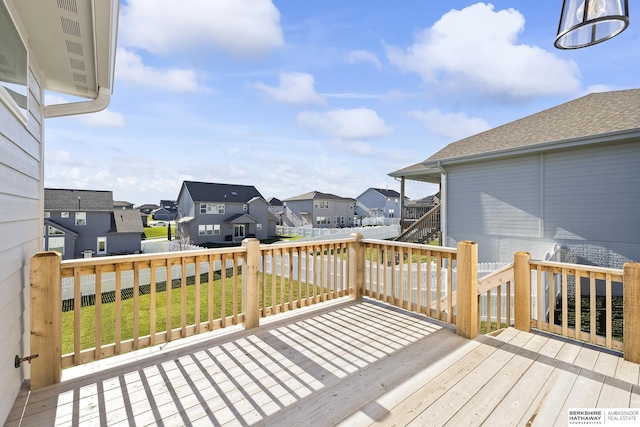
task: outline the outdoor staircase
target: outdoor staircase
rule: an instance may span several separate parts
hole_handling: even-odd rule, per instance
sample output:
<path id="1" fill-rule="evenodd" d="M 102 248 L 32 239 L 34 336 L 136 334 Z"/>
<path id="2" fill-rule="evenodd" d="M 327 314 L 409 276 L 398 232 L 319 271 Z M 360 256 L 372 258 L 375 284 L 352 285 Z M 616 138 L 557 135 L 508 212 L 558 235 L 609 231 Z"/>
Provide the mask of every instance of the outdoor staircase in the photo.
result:
<path id="1" fill-rule="evenodd" d="M 441 214 L 440 205 L 437 205 L 416 221 L 399 235 L 395 240 L 396 241 L 415 243 L 427 243 L 427 244 L 440 237 L 441 231 Z"/>

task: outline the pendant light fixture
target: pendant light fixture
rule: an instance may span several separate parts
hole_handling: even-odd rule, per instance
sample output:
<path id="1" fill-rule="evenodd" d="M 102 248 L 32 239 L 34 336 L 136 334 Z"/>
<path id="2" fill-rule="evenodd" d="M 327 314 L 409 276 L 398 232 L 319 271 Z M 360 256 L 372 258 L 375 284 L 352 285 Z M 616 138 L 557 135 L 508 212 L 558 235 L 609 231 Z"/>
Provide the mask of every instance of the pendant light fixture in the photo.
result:
<path id="1" fill-rule="evenodd" d="M 564 0 L 557 35 L 554 44 L 558 49 L 575 49 L 590 46 L 607 40 L 619 34 L 629 25 L 628 0 Z"/>

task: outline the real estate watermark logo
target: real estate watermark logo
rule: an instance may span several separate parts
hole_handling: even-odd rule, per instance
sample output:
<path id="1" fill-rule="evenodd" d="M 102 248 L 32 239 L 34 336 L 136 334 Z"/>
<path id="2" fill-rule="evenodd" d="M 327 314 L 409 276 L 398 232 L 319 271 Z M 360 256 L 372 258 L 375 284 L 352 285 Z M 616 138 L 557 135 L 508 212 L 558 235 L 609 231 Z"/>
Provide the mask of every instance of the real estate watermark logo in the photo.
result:
<path id="1" fill-rule="evenodd" d="M 580 409 L 568 409 L 568 426 L 604 425 L 611 426 L 634 426 L 640 424 L 640 409 L 618 408 L 620 409 L 591 409 L 584 408 Z"/>

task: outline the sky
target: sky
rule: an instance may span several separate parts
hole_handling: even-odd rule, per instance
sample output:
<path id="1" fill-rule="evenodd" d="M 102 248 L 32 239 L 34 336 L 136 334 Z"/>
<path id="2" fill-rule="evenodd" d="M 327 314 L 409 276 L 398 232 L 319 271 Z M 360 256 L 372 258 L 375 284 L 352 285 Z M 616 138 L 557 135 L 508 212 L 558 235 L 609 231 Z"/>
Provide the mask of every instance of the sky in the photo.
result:
<path id="1" fill-rule="evenodd" d="M 387 174 L 422 161 L 450 143 L 591 93 L 640 87 L 640 27 L 630 9 L 630 27 L 614 39 L 588 48 L 566 51 L 553 48 L 562 1 L 498 1 L 487 3 L 467 1 L 379 0 L 130 0 L 121 2 L 114 88 L 109 108 L 98 113 L 46 120 L 45 129 L 45 187 L 113 191 L 114 198 L 139 205 L 177 198 L 183 180 L 253 185 L 265 197 L 290 198 L 313 190 L 354 198 L 371 187 L 400 190 L 400 183 Z M 406 195 L 414 200 L 437 192 L 437 186 L 407 180 Z M 46 104 L 65 101 L 61 94 L 47 93 Z"/>

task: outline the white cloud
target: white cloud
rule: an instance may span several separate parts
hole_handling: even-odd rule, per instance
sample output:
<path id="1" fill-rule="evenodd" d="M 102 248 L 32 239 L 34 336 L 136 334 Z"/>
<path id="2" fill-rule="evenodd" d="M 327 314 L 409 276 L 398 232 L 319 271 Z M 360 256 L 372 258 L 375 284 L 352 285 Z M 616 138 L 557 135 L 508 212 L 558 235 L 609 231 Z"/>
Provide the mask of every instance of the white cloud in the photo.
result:
<path id="1" fill-rule="evenodd" d="M 279 78 L 279 86 L 275 87 L 267 85 L 261 82 L 254 83 L 252 87 L 266 94 L 276 101 L 289 104 L 308 105 L 317 105 L 326 103 L 326 99 L 314 91 L 314 77 L 309 73 L 289 72 L 287 73 L 280 73 Z"/>
<path id="2" fill-rule="evenodd" d="M 393 46 L 385 46 L 388 60 L 404 72 L 417 72 L 426 83 L 442 85 L 462 91 L 471 88 L 487 95 L 517 99 L 539 96 L 573 93 L 580 88 L 578 67 L 574 61 L 561 59 L 541 48 L 517 43 L 518 34 L 524 30 L 525 19 L 515 8 L 495 12 L 492 4 L 479 3 L 460 10 L 451 10 L 430 28 L 417 32 L 414 44 L 404 50 Z"/>
<path id="3" fill-rule="evenodd" d="M 346 55 L 346 61 L 351 64 L 359 62 L 366 62 L 372 64 L 377 68 L 380 69 L 382 65 L 376 55 L 371 52 L 364 50 L 355 50 Z"/>
<path id="4" fill-rule="evenodd" d="M 67 166 L 74 166 L 95 167 L 94 163 L 90 160 L 71 156 L 70 152 L 63 150 L 56 150 L 54 151 L 47 151 L 45 154 L 47 164 L 53 164 Z"/>
<path id="5" fill-rule="evenodd" d="M 202 48 L 212 47 L 237 57 L 251 57 L 260 56 L 284 44 L 283 33 L 280 24 L 280 13 L 271 0 L 143 0 L 128 0 L 127 4 L 123 5 L 120 19 L 121 41 L 123 45 L 139 47 L 155 54 L 165 54 L 173 52 L 196 51 Z"/>
<path id="6" fill-rule="evenodd" d="M 408 112 L 409 116 L 418 120 L 433 134 L 447 139 L 456 140 L 460 139 L 488 130 L 490 127 L 485 120 L 478 118 L 469 118 L 463 113 L 443 113 L 437 108 L 425 112 L 421 111 L 416 111 Z"/>
<path id="7" fill-rule="evenodd" d="M 143 64 L 141 57 L 120 47 L 117 52 L 116 69 L 116 78 L 122 81 L 132 82 L 136 84 L 157 87 L 170 91 L 181 92 L 197 92 L 199 89 L 194 70 L 173 68 L 171 69 L 160 70 Z"/>
<path id="8" fill-rule="evenodd" d="M 121 127 L 125 126 L 125 121 L 123 116 L 121 113 L 110 111 L 108 108 L 99 112 L 94 113 L 75 116 L 75 119 L 81 123 L 87 126 L 104 127 Z"/>
<path id="9" fill-rule="evenodd" d="M 387 125 L 383 119 L 379 117 L 375 111 L 365 108 L 358 108 L 356 109 L 337 109 L 328 111 L 323 113 L 307 111 L 299 113 L 296 119 L 297 124 L 301 127 L 313 131 L 325 133 L 333 137 L 348 139 L 366 139 L 379 137 L 387 135 L 392 132 L 392 128 Z"/>

